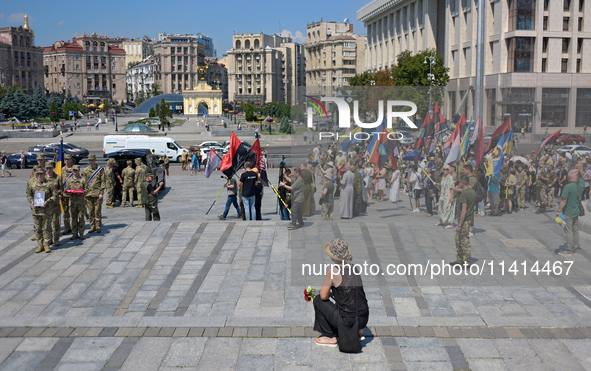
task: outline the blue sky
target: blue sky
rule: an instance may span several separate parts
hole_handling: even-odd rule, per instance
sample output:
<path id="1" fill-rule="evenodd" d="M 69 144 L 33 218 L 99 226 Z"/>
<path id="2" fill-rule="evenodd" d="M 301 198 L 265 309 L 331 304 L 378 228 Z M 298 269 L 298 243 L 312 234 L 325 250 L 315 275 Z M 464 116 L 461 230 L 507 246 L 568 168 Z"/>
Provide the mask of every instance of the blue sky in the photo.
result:
<path id="1" fill-rule="evenodd" d="M 231 47 L 233 30 L 237 33 L 258 33 L 262 28 L 265 34 L 275 34 L 287 29 L 295 36 L 303 36 L 298 42 L 305 42 L 306 27 L 308 22 L 320 21 L 321 17 L 326 21 L 341 21 L 347 18 L 354 24 L 354 32 L 365 35 L 366 31 L 362 23 L 356 20 L 356 12 L 370 1 L 341 0 L 319 1 L 303 0 L 290 2 L 263 0 L 251 2 L 247 1 L 179 1 L 175 0 L 161 1 L 147 0 L 142 2 L 105 0 L 96 2 L 46 1 L 25 1 L 5 1 L 0 9 L 0 26 L 15 26 L 22 25 L 25 12 L 29 17 L 29 25 L 35 32 L 37 46 L 48 46 L 59 40 L 69 40 L 78 33 L 86 32 L 133 38 L 147 35 L 155 39 L 160 31 L 183 34 L 200 32 L 212 38 L 219 58 Z"/>

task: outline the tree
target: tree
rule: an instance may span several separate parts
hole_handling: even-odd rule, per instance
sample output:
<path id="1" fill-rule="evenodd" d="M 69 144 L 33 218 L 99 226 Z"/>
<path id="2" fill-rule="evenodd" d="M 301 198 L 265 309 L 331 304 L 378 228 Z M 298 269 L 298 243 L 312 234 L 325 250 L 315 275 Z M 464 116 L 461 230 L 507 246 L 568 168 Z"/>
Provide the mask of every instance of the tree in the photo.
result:
<path id="1" fill-rule="evenodd" d="M 61 112 L 62 108 L 62 100 L 59 94 L 52 92 L 50 95 L 49 100 L 50 106 L 52 102 L 56 104 L 56 110 L 51 110 L 51 112 Z"/>
<path id="2" fill-rule="evenodd" d="M 41 87 L 41 85 L 38 85 L 37 89 L 36 89 L 32 99 L 32 109 L 36 118 L 41 118 L 49 116 L 50 108 L 49 102 L 46 97 L 44 92 Z"/>
<path id="3" fill-rule="evenodd" d="M 286 117 L 284 117 L 281 121 L 280 128 L 279 126 L 279 131 L 282 133 L 291 133 L 291 124 L 289 123 L 289 119 Z"/>
<path id="4" fill-rule="evenodd" d="M 291 107 L 291 117 L 292 121 L 298 122 L 300 123 L 304 122 L 305 118 L 305 115 L 304 110 L 299 106 L 295 105 Z"/>
<path id="5" fill-rule="evenodd" d="M 7 117 L 15 117 L 21 120 L 27 120 L 32 118 L 35 116 L 34 111 L 32 107 L 32 99 L 28 96 L 23 93 L 22 89 L 12 89 L 4 98 L 0 104 L 0 111 Z"/>
<path id="6" fill-rule="evenodd" d="M 151 107 L 149 113 L 149 117 L 151 118 L 156 116 L 156 114 L 154 108 L 155 107 Z"/>
<path id="7" fill-rule="evenodd" d="M 152 96 L 155 96 L 163 94 L 163 93 L 160 89 L 159 85 L 156 83 L 155 82 L 152 88 Z"/>
<path id="8" fill-rule="evenodd" d="M 50 105 L 50 116 L 49 114 L 50 119 L 52 122 L 56 122 L 59 121 L 60 113 L 58 112 L 60 112 L 56 102 L 52 102 Z"/>
<path id="9" fill-rule="evenodd" d="M 172 110 L 171 112 L 170 104 L 163 99 L 165 98 L 162 98 L 159 107 L 159 112 L 158 116 L 160 120 L 164 122 L 166 117 L 171 117 L 172 119 Z"/>
<path id="10" fill-rule="evenodd" d="M 248 121 L 254 121 L 256 118 L 254 114 L 254 109 L 253 105 L 249 104 L 245 104 L 244 106 L 245 120 Z"/>

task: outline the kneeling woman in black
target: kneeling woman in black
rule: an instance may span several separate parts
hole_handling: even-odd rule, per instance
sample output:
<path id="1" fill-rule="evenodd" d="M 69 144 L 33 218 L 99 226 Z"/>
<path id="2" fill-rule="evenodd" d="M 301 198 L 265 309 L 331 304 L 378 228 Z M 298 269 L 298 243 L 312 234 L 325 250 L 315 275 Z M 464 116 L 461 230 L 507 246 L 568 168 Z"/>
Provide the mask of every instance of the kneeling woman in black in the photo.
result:
<path id="1" fill-rule="evenodd" d="M 333 260 L 334 264 L 326 273 L 320 292 L 314 299 L 315 319 L 314 330 L 321 332 L 321 337 L 314 339 L 317 345 L 337 347 L 343 352 L 359 352 L 361 348 L 360 336 L 362 335 L 362 330 L 367 324 L 369 316 L 369 309 L 361 277 L 353 272 L 351 252 L 346 242 L 342 239 L 335 239 L 325 246 L 325 252 Z M 330 301 L 330 297 L 334 298 L 334 303 Z"/>

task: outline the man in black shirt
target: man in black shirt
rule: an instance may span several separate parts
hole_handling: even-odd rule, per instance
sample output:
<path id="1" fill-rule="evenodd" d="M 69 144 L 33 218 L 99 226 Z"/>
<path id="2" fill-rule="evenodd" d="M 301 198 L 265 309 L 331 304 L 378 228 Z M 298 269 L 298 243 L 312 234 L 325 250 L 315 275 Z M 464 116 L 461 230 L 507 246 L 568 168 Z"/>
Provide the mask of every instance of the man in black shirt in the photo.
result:
<path id="1" fill-rule="evenodd" d="M 0 153 L 0 162 L 2 169 L 2 177 L 4 177 L 6 172 L 7 173 L 9 174 L 9 177 L 11 177 L 11 172 L 7 170 L 8 168 L 8 159 L 5 155 L 4 153 Z"/>
<path id="2" fill-rule="evenodd" d="M 151 173 L 147 173 L 146 176 L 145 181 L 140 184 L 142 203 L 144 204 L 145 212 L 145 220 L 148 221 L 154 220 L 155 221 L 160 221 L 160 216 L 157 204 L 158 200 L 157 195 L 163 186 L 163 182 L 159 182 L 158 187 L 154 187 L 152 184 L 153 176 Z"/>
<path id="3" fill-rule="evenodd" d="M 252 164 L 248 161 L 243 165 L 246 171 L 242 173 L 240 177 L 239 184 L 242 188 L 242 198 L 244 206 L 244 211 L 246 220 L 256 220 L 255 199 L 255 187 L 258 180 L 258 174 L 252 170 Z"/>

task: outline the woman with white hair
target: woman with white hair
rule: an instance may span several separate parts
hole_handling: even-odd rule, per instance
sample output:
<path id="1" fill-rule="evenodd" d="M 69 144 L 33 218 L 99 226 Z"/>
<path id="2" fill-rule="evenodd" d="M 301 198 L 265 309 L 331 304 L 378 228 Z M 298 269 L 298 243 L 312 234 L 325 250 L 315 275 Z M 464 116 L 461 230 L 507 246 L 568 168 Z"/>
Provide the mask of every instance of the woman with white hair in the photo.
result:
<path id="1" fill-rule="evenodd" d="M 438 205 L 439 218 L 439 222 L 434 225 L 437 226 L 441 226 L 445 224 L 449 224 L 444 229 L 453 229 L 454 218 L 455 214 L 455 203 L 453 190 L 454 186 L 454 180 L 451 171 L 451 167 L 447 164 L 443 166 L 443 176 L 441 182 L 441 194 Z"/>

